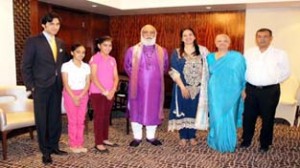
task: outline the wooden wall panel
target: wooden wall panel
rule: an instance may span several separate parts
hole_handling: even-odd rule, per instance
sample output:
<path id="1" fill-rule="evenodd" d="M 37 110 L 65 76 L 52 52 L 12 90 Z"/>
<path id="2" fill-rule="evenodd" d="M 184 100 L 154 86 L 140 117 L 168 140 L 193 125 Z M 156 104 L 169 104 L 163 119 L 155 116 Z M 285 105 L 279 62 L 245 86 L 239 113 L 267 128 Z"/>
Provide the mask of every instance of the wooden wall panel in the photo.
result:
<path id="1" fill-rule="evenodd" d="M 215 51 L 214 39 L 217 34 L 224 33 L 228 34 L 232 40 L 232 49 L 243 52 L 245 21 L 245 11 L 235 11 L 231 12 L 222 12 L 200 13 L 165 14 L 149 15 L 120 16 L 110 17 L 110 22 L 109 27 L 110 33 L 114 39 L 112 55 L 117 58 L 119 72 L 123 72 L 123 66 L 124 54 L 127 48 L 139 42 L 140 36 L 140 30 L 143 25 L 147 24 L 151 24 L 155 26 L 158 32 L 157 43 L 165 47 L 170 54 L 173 50 L 179 46 L 180 41 L 180 37 L 179 33 L 182 28 L 189 27 L 193 28 L 196 32 L 197 39 L 198 43 L 207 47 L 211 51 Z"/>
<path id="2" fill-rule="evenodd" d="M 23 84 L 20 69 L 21 59 L 22 61 L 23 49 L 25 40 L 30 36 L 37 35 L 43 31 L 40 20 L 47 12 L 53 11 L 59 14 L 62 18 L 62 25 L 58 36 L 65 41 L 68 52 L 72 44 L 78 42 L 82 43 L 87 49 L 87 53 L 84 60 L 86 63 L 94 52 L 94 39 L 100 36 L 109 34 L 109 17 L 107 16 L 89 13 L 58 6 L 56 6 L 46 3 L 39 2 L 38 0 L 13 0 L 14 10 L 15 33 L 16 53 L 17 80 L 17 84 Z"/>
<path id="3" fill-rule="evenodd" d="M 37 0 L 30 0 L 30 33 L 33 34 L 37 34 L 35 33 L 39 32 L 39 27 L 42 27 L 38 25 L 40 25 L 40 24 L 38 12 L 39 11 L 38 2 Z"/>
<path id="4" fill-rule="evenodd" d="M 107 16 L 103 16 L 99 17 L 99 15 L 91 14 L 90 17 L 91 18 L 90 27 L 92 28 L 91 31 L 91 37 L 89 43 L 90 46 L 92 46 L 92 54 L 96 53 L 95 52 L 95 42 L 96 38 L 98 38 L 105 35 L 109 35 L 109 17 Z"/>
<path id="5" fill-rule="evenodd" d="M 91 55 L 91 46 L 88 46 L 87 43 L 89 40 L 90 35 L 88 30 L 89 20 L 88 15 L 89 14 L 58 7 L 53 7 L 53 11 L 59 14 L 62 19 L 61 26 L 60 30 L 57 36 L 64 40 L 66 47 L 66 48 L 69 53 L 71 45 L 75 43 L 80 43 L 84 45 L 85 45 L 86 49 L 87 55 Z"/>
<path id="6" fill-rule="evenodd" d="M 67 51 L 69 52 L 72 44 L 76 43 L 80 43 L 84 45 L 86 49 L 86 56 L 84 59 L 85 62 L 88 62 L 91 56 L 94 52 L 94 40 L 100 35 L 108 34 L 109 21 L 109 17 L 106 16 L 93 14 L 76 10 L 54 6 L 51 8 L 62 17 L 62 24 L 58 36 L 64 40 L 66 44 Z"/>
<path id="7" fill-rule="evenodd" d="M 32 0 L 31 11 L 32 15 L 31 16 L 31 35 L 35 35 L 44 30 L 41 26 L 40 19 L 48 12 L 54 11 L 60 15 L 62 19 L 61 28 L 57 36 L 65 41 L 68 53 L 72 44 L 77 43 L 82 43 L 86 48 L 86 56 L 83 61 L 88 62 L 91 56 L 94 52 L 94 39 L 102 35 L 106 35 L 109 34 L 109 16 L 100 15 L 72 9 L 67 8 L 53 5 L 46 3 L 41 2 L 37 2 L 37 0 Z"/>
<path id="8" fill-rule="evenodd" d="M 43 16 L 48 12 L 52 11 L 52 6 L 50 4 L 38 2 L 38 0 L 30 0 L 30 21 L 31 35 L 35 35 L 41 32 L 43 29 L 41 25 L 41 20 L 42 16 Z"/>
<path id="9" fill-rule="evenodd" d="M 13 3 L 14 24 L 15 46 L 15 57 L 16 63 L 15 61 L 16 69 L 16 77 L 17 85 L 22 85 L 23 83 L 21 72 L 21 64 L 23 55 L 23 51 L 26 38 L 30 35 L 30 1 L 28 0 L 14 0 Z"/>

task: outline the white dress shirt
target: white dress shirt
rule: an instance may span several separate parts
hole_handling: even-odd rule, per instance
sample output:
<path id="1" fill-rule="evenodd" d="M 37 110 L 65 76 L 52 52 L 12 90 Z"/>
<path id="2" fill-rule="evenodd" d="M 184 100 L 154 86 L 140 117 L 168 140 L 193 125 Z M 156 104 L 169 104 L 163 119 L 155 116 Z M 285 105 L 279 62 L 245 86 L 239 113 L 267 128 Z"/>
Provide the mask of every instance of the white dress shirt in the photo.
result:
<path id="1" fill-rule="evenodd" d="M 246 62 L 247 66 L 246 75 L 246 81 L 251 84 L 257 86 L 265 86 L 270 85 L 277 84 L 282 82 L 289 77 L 290 74 L 289 63 L 287 55 L 285 51 L 272 47 L 274 46 L 269 46 L 267 50 L 263 52 L 260 51 L 258 47 L 252 48 L 246 51 L 244 55 L 245 55 Z"/>
<path id="2" fill-rule="evenodd" d="M 51 35 L 45 31 L 42 32 L 43 34 L 46 38 L 50 46 L 51 45 L 51 41 L 53 37 L 55 40 L 55 36 L 51 37 Z"/>

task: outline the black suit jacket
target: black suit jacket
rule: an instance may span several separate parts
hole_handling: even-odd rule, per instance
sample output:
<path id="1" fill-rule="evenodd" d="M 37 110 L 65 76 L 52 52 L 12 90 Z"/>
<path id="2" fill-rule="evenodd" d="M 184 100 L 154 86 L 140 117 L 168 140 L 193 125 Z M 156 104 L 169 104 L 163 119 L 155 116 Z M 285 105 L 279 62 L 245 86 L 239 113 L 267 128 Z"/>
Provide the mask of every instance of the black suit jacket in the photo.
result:
<path id="1" fill-rule="evenodd" d="M 38 36 L 31 37 L 26 40 L 24 51 L 22 66 L 21 68 L 24 82 L 27 90 L 31 90 L 36 87 L 45 88 L 51 86 L 55 82 L 57 76 L 59 87 L 62 88 L 61 67 L 62 63 L 67 61 L 68 57 L 66 55 L 65 46 L 62 40 L 58 38 L 55 38 L 57 46 L 57 61 L 55 62 L 52 51 L 50 45 L 42 32 Z"/>

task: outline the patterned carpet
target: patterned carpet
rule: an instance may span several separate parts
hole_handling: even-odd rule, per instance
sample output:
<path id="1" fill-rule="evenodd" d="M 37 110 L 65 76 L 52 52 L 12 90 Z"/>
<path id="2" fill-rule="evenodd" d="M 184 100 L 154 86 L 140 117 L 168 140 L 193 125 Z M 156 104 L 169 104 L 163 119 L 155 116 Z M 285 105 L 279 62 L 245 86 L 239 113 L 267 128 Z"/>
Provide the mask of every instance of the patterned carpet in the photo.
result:
<path id="1" fill-rule="evenodd" d="M 198 131 L 197 135 L 200 143 L 196 146 L 188 146 L 183 148 L 178 145 L 178 136 L 177 132 L 167 132 L 167 120 L 159 127 L 158 136 L 163 141 L 163 146 L 157 147 L 151 145 L 144 140 L 138 148 L 134 148 L 127 146 L 132 139 L 132 135 L 125 135 L 125 118 L 113 118 L 113 124 L 110 128 L 110 134 L 111 140 L 120 144 L 120 147 L 114 148 L 109 148 L 110 154 L 104 154 L 96 153 L 93 148 L 94 144 L 93 131 L 93 123 L 89 120 L 88 127 L 88 131 L 85 136 L 85 141 L 86 145 L 89 149 L 88 153 L 84 154 L 70 154 L 67 156 L 52 156 L 53 160 L 53 164 L 46 167 L 69 168 L 82 168 L 114 168 L 173 168 L 228 168 L 232 167 L 237 168 L 246 168 L 250 167 L 261 168 L 277 168 L 300 167 L 300 128 L 292 127 L 282 124 L 276 124 L 275 129 L 275 139 L 272 148 L 266 153 L 260 153 L 258 150 L 259 144 L 257 140 L 258 135 L 256 130 L 255 139 L 252 145 L 249 149 L 237 149 L 235 153 L 222 154 L 207 148 L 206 141 L 207 132 L 203 131 Z M 31 168 L 44 167 L 41 161 L 41 155 L 38 149 L 36 140 L 31 140 L 28 133 L 11 137 L 8 141 L 8 160 L 4 161 L 1 156 L 0 163 L 0 167 L 25 168 Z M 67 140 L 66 122 L 64 118 L 63 128 L 63 132 L 60 145 L 61 149 L 68 150 Z M 258 123 L 256 128 L 260 129 L 260 123 Z M 239 130 L 239 138 L 241 135 L 241 130 Z M 0 152 L 2 156 L 2 147 Z"/>

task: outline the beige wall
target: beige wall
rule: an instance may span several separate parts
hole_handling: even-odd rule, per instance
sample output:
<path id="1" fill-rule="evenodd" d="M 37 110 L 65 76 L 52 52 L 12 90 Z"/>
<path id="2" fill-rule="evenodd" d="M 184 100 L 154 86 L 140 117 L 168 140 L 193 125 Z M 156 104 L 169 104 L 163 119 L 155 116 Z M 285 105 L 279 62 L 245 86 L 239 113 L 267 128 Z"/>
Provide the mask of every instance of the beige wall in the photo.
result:
<path id="1" fill-rule="evenodd" d="M 297 77 L 300 82 L 300 7 L 296 7 L 292 8 L 284 8 L 262 9 L 248 9 L 246 12 L 246 19 L 245 42 L 245 50 L 255 45 L 255 33 L 257 29 L 264 27 L 270 28 L 273 32 L 273 45 L 286 51 L 289 57 L 291 69 L 293 74 L 294 73 Z"/>
<path id="2" fill-rule="evenodd" d="M 15 57 L 15 50 L 14 37 L 13 16 L 13 1 L 11 0 L 1 0 L 0 3 L 0 21 L 1 25 L 0 38 L 0 52 L 1 50 L 0 57 L 0 85 L 16 85 L 16 78 Z"/>

